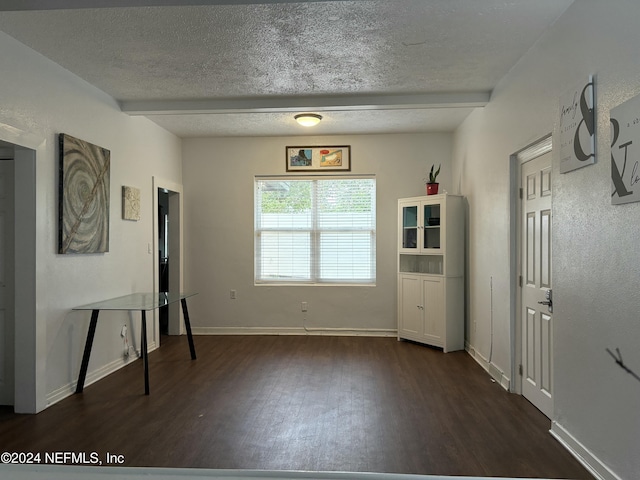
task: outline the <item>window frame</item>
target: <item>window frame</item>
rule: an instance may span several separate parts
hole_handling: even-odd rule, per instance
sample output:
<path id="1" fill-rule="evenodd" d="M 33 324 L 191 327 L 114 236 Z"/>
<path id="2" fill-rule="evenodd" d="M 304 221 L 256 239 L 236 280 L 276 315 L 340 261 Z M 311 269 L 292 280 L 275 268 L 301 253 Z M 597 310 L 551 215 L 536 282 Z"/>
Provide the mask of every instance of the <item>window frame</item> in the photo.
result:
<path id="1" fill-rule="evenodd" d="M 375 175 L 335 174 L 337 175 L 297 175 L 293 176 L 269 175 L 254 175 L 254 286 L 376 286 L 377 276 L 377 183 Z M 310 245 L 309 256 L 309 278 L 300 280 L 286 279 L 267 279 L 261 278 L 261 259 L 259 253 L 261 233 L 267 231 L 287 231 L 286 227 L 281 230 L 259 228 L 258 223 L 258 185 L 260 181 L 280 181 L 284 182 L 297 181 L 312 181 L 312 203 L 311 224 L 309 229 L 293 229 L 289 231 L 308 232 Z M 332 180 L 373 180 L 373 192 L 371 200 L 372 216 L 372 228 L 364 229 L 318 229 L 318 215 L 317 182 Z M 357 278 L 347 279 L 321 279 L 320 274 L 321 263 L 317 260 L 320 256 L 320 243 L 319 238 L 323 232 L 337 232 L 340 231 L 350 231 L 369 232 L 369 267 L 372 273 L 368 279 Z"/>

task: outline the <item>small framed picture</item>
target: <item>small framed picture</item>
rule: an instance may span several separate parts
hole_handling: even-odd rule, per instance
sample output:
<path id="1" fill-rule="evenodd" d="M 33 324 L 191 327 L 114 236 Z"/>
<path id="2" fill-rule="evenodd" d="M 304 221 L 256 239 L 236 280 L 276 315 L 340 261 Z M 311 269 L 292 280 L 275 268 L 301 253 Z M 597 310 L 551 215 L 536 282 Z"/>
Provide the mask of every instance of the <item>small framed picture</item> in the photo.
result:
<path id="1" fill-rule="evenodd" d="M 122 218 L 125 220 L 140 221 L 140 191 L 137 187 L 122 186 Z"/>
<path id="2" fill-rule="evenodd" d="M 302 172 L 307 171 L 320 172 L 351 171 L 350 150 L 350 146 L 286 146 L 286 172 Z"/>

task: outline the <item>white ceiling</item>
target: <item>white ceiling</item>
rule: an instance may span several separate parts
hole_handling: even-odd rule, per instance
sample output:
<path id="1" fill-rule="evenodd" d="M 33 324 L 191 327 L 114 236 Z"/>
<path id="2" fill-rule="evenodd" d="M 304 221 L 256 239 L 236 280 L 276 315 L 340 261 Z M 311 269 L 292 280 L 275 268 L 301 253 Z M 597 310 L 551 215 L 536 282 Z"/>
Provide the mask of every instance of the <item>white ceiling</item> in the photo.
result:
<path id="1" fill-rule="evenodd" d="M 0 29 L 117 99 L 125 113 L 142 114 L 181 137 L 198 136 L 344 134 L 451 131 L 474 109 L 486 104 L 494 87 L 573 0 L 419 0 L 293 1 L 123 0 L 4 0 L 0 6 Z M 322 113 L 324 120 L 311 130 L 295 124 L 293 114 L 303 111 Z M 76 8 L 90 4 L 97 8 Z"/>

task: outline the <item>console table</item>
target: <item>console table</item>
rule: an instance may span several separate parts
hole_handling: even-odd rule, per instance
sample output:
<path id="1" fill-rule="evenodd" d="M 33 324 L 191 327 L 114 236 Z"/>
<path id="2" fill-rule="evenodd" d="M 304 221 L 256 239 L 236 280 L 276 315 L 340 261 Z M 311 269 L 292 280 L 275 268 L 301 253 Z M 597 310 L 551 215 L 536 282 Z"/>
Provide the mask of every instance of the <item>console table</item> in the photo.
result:
<path id="1" fill-rule="evenodd" d="M 135 293 L 123 296 L 76 307 L 72 310 L 91 310 L 92 314 L 76 389 L 76 393 L 82 393 L 85 380 L 99 313 L 102 310 L 141 311 L 141 354 L 144 364 L 145 395 L 149 395 L 148 353 L 147 338 L 146 312 L 180 301 L 181 303 L 192 361 L 196 359 L 195 349 L 187 307 L 186 299 L 198 293 Z"/>

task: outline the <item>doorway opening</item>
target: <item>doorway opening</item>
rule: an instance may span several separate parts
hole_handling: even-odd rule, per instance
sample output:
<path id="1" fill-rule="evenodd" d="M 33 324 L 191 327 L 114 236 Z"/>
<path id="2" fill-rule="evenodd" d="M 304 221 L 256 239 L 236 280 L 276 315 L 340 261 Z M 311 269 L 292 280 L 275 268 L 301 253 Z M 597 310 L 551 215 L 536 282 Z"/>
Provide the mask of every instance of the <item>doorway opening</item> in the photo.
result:
<path id="1" fill-rule="evenodd" d="M 159 275 L 158 279 L 160 292 L 169 292 L 169 271 L 170 267 L 169 246 L 169 195 L 169 191 L 164 188 L 158 188 L 157 194 L 158 196 L 158 237 Z M 159 318 L 160 344 L 162 344 L 162 337 L 168 334 L 169 330 L 168 326 L 169 320 L 169 316 L 168 305 L 159 309 Z"/>
<path id="2" fill-rule="evenodd" d="M 183 291 L 182 262 L 183 257 L 182 238 L 182 186 L 171 182 L 154 177 L 153 181 L 154 203 L 154 255 L 154 287 L 156 292 L 173 292 L 178 293 Z M 160 346 L 164 335 L 180 335 L 184 333 L 180 303 L 176 302 L 155 311 L 155 322 L 154 337 L 155 345 Z"/>
<path id="3" fill-rule="evenodd" d="M 0 349 L 1 353 L 0 358 L 0 406 L 13 406 L 15 393 L 15 308 L 14 304 L 15 270 L 15 264 L 12 260 L 15 256 L 14 242 L 15 238 L 15 227 L 14 218 L 15 214 L 14 199 L 14 160 L 13 145 L 0 143 Z"/>
<path id="4" fill-rule="evenodd" d="M 2 264 L 3 304 L 0 326 L 0 367 L 2 378 L 2 405 L 13 405 L 15 413 L 36 413 L 44 408 L 44 396 L 39 395 L 38 385 L 44 380 L 40 372 L 44 371 L 41 360 L 45 357 L 44 344 L 38 341 L 38 331 L 41 327 L 36 321 L 36 198 L 36 150 L 43 145 L 42 139 L 0 123 L 0 155 L 3 159 L 3 173 L 4 181 L 0 191 L 0 195 L 5 197 L 1 233 Z"/>

